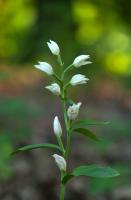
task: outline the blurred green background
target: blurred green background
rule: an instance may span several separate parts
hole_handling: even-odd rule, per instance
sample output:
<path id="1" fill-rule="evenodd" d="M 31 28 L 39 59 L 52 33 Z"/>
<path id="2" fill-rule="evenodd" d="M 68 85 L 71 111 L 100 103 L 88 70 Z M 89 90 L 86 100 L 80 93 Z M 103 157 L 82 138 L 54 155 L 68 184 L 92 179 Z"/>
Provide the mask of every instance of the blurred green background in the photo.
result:
<path id="1" fill-rule="evenodd" d="M 43 88 L 51 82 L 46 75 L 37 70 L 33 66 L 38 60 L 49 62 L 54 68 L 58 66 L 54 57 L 49 50 L 46 44 L 50 39 L 56 41 L 60 46 L 62 57 L 66 66 L 72 63 L 75 57 L 82 54 L 90 54 L 92 65 L 84 66 L 70 73 L 69 77 L 78 72 L 86 74 L 90 80 L 86 86 L 77 87 L 70 89 L 69 94 L 76 102 L 80 100 L 83 104 L 80 115 L 81 118 L 85 118 L 111 121 L 111 124 L 103 127 L 91 127 L 102 139 L 101 143 L 96 143 L 86 140 L 79 136 L 73 138 L 73 144 L 70 161 L 71 167 L 76 166 L 81 163 L 92 163 L 107 164 L 119 170 L 121 174 L 121 177 L 110 179 L 82 179 L 74 180 L 68 185 L 66 199 L 69 200 L 131 200 L 131 152 L 130 148 L 131 144 L 130 128 L 131 120 L 131 27 L 131 1 L 117 0 L 50 0 L 46 1 L 42 0 L 0 0 L 0 153 L 0 199 L 5 200 L 35 200 L 58 199 L 58 189 L 59 183 L 57 177 L 58 172 L 51 157 L 53 152 L 39 150 L 11 157 L 10 154 L 14 149 L 25 144 L 47 142 L 56 142 L 52 128 L 52 122 L 56 114 L 62 119 L 61 107 L 57 98 Z"/>

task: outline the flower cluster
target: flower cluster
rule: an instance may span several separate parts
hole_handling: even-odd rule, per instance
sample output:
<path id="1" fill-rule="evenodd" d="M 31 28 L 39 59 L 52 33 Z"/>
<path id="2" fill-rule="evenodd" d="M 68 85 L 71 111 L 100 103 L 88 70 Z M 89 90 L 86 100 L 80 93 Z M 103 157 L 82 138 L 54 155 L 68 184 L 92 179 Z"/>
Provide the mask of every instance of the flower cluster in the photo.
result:
<path id="1" fill-rule="evenodd" d="M 48 63 L 47 62 L 39 61 L 37 65 L 33 65 L 38 69 L 39 69 L 44 72 L 48 75 L 53 77 L 55 80 L 55 82 L 51 83 L 52 84 L 45 87 L 47 89 L 54 94 L 60 97 L 62 101 L 64 99 L 66 99 L 65 95 L 65 91 L 66 87 L 70 86 L 74 86 L 87 83 L 87 82 L 89 79 L 84 75 L 80 74 L 76 74 L 72 76 L 70 80 L 64 85 L 61 79 L 61 78 L 56 75 L 55 72 L 54 68 Z M 53 126 L 53 130 L 56 137 L 59 145 L 63 150 L 63 156 L 62 156 L 55 154 L 53 156 L 61 172 L 62 171 L 66 171 L 66 167 L 65 150 L 62 141 L 61 136 L 62 138 L 62 128 L 57 115 L 54 119 Z M 66 120 L 65 118 L 66 123 L 71 122 L 77 119 L 79 112 L 79 110 L 82 104 L 81 102 L 80 102 L 76 104 L 74 103 L 67 108 L 66 107 L 65 116 Z M 63 68 L 63 72 L 62 77 L 64 77 L 65 73 L 69 70 L 71 70 L 74 66 L 74 68 L 78 68 L 84 65 L 91 64 L 91 63 L 88 59 L 91 57 L 88 55 L 81 55 L 77 57 L 76 57 L 72 63 L 71 65 L 64 70 Z M 57 43 L 51 40 L 47 43 L 47 44 L 52 54 L 56 56 L 58 61 L 61 66 L 62 67 L 63 67 L 63 65 L 61 59 L 60 53 L 60 49 Z"/>
<path id="2" fill-rule="evenodd" d="M 81 120 L 77 119 L 79 115 L 79 113 L 82 103 L 80 102 L 76 103 L 68 97 L 68 87 L 72 87 L 83 84 L 86 84 L 89 79 L 84 75 L 79 73 L 74 75 L 69 79 L 68 72 L 73 69 L 78 68 L 84 65 L 91 64 L 89 60 L 90 56 L 88 55 L 81 55 L 76 57 L 72 63 L 72 64 L 66 67 L 65 68 L 64 63 L 61 57 L 61 52 L 59 47 L 57 43 L 51 40 L 47 44 L 51 52 L 55 57 L 59 65 L 60 69 L 58 75 L 55 71 L 55 68 L 48 63 L 47 62 L 39 61 L 37 65 L 34 66 L 39 69 L 45 73 L 51 78 L 53 79 L 53 82 L 45 87 L 46 89 L 55 95 L 60 99 L 63 111 L 63 120 L 62 120 L 57 116 L 54 117 L 53 126 L 53 131 L 58 144 L 46 143 L 27 145 L 23 147 L 19 148 L 12 153 L 16 153 L 30 150 L 40 148 L 45 148 L 54 149 L 60 152 L 60 155 L 56 154 L 55 152 L 52 156 L 56 164 L 59 169 L 60 175 L 60 191 L 59 200 L 64 200 L 65 194 L 65 188 L 67 183 L 71 178 L 79 176 L 87 176 L 95 178 L 108 178 L 118 176 L 119 172 L 109 167 L 103 167 L 94 165 L 82 165 L 75 168 L 70 171 L 68 171 L 67 165 L 67 161 L 69 157 L 71 146 L 71 138 L 74 133 L 79 133 L 95 141 L 99 141 L 99 138 L 90 130 L 88 128 L 89 125 L 104 125 L 110 122 L 102 122 L 94 120 Z M 64 122 L 64 130 L 61 125 L 61 121 L 65 121 Z M 63 142 L 63 135 L 65 140 Z"/>

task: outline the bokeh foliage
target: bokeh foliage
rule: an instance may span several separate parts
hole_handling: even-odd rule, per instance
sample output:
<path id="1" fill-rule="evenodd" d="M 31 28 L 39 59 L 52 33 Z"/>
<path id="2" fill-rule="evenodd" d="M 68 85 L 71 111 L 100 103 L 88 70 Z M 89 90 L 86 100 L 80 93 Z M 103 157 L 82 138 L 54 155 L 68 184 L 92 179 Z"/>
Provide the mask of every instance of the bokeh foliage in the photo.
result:
<path id="1" fill-rule="evenodd" d="M 131 70 L 130 49 L 131 51 L 130 26 L 129 22 L 130 20 L 130 1 L 124 2 L 124 0 L 119 1 L 115 0 L 106 1 L 90 0 L 78 0 L 74 1 L 68 0 L 58 0 L 54 2 L 52 1 L 45 2 L 41 0 L 20 0 L 18 1 L 9 0 L 5 1 L 1 1 L 0 26 L 0 32 L 1 36 L 0 41 L 0 56 L 3 61 L 16 63 L 27 62 L 31 62 L 36 57 L 42 57 L 43 55 L 44 42 L 51 38 L 56 40 L 64 47 L 63 51 L 67 60 L 69 60 L 73 54 L 73 50 L 77 52 L 88 50 L 95 58 L 97 63 L 94 64 L 94 66 L 98 64 L 106 70 L 119 75 L 130 76 Z M 70 55 L 69 52 L 69 47 L 70 45 Z M 43 48 L 42 44 L 43 41 Z"/>
<path id="2" fill-rule="evenodd" d="M 25 137 L 27 141 L 28 140 L 33 132 L 31 124 L 36 117 L 40 116 L 41 110 L 40 106 L 36 107 L 32 108 L 32 107 L 27 101 L 27 100 L 20 98 L 13 98 L 9 97 L 11 98 L 3 98 L 0 102 L 0 147 L 1 151 L 0 162 L 0 172 L 1 170 L 0 176 L 0 180 L 2 180 L 9 177 L 12 173 L 10 162 L 12 160 L 11 155 L 12 152 L 14 148 L 14 146 L 23 141 L 24 143 Z"/>

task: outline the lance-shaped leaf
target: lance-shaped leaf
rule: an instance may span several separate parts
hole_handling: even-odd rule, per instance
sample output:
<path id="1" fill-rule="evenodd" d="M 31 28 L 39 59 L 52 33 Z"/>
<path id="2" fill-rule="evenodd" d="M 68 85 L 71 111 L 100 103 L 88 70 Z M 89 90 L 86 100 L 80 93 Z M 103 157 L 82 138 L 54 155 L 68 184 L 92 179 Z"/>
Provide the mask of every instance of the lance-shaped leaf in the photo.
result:
<path id="1" fill-rule="evenodd" d="M 33 144 L 24 146 L 15 150 L 12 154 L 12 155 L 18 153 L 26 151 L 29 151 L 34 149 L 43 148 L 56 149 L 60 151 L 62 151 L 60 147 L 59 146 L 54 144 L 43 143 L 41 144 Z"/>
<path id="2" fill-rule="evenodd" d="M 74 127 L 79 127 L 77 128 L 84 126 L 97 125 L 107 125 L 111 123 L 108 121 L 104 121 L 90 120 L 77 120 L 79 121 L 75 121 L 72 126 L 72 127 L 76 128 Z"/>
<path id="3" fill-rule="evenodd" d="M 88 137 L 93 140 L 98 141 L 99 141 L 98 137 L 91 131 L 85 128 L 75 128 L 74 131 L 82 134 Z"/>
<path id="4" fill-rule="evenodd" d="M 110 167 L 104 167 L 93 165 L 88 165 L 84 166 L 81 166 L 74 169 L 72 173 L 75 176 L 86 176 L 98 178 L 106 178 L 115 177 L 119 175 L 120 175 L 119 172 L 114 169 Z"/>
<path id="5" fill-rule="evenodd" d="M 86 176 L 96 178 L 108 178 L 115 177 L 120 175 L 119 172 L 114 169 L 110 167 L 105 167 L 93 165 L 84 165 L 86 166 L 81 166 L 74 169 L 72 173 L 68 174 L 65 175 L 62 180 L 62 183 L 65 184 L 71 179 L 74 177 L 81 176 Z"/>

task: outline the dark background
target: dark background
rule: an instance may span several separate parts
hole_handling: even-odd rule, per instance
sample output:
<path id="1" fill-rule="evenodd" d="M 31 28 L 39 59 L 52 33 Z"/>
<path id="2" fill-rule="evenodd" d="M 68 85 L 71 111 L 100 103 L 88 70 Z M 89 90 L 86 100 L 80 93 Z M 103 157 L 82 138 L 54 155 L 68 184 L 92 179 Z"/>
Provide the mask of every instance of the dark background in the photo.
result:
<path id="1" fill-rule="evenodd" d="M 85 73 L 90 80 L 87 85 L 83 85 L 78 87 L 70 88 L 69 95 L 75 102 L 83 102 L 79 118 L 84 118 L 111 121 L 110 125 L 95 127 L 90 127 L 102 140 L 98 143 L 93 142 L 78 135 L 73 137 L 71 155 L 69 160 L 69 164 L 71 169 L 81 164 L 87 164 L 94 163 L 111 166 L 117 169 L 121 174 L 118 178 L 103 179 L 77 178 L 72 180 L 67 186 L 66 197 L 67 200 L 131 200 L 131 152 L 130 148 L 131 144 L 130 128 L 131 120 L 131 39 L 131 1 L 119 0 L 111 0 L 107 1 L 101 0 L 50 0 L 46 1 L 42 0 L 0 0 L 0 200 L 37 200 L 58 199 L 59 187 L 58 170 L 52 157 L 53 151 L 43 150 L 38 150 L 14 156 L 10 156 L 11 152 L 18 147 L 31 143 L 56 142 L 52 127 L 53 120 L 56 114 L 63 121 L 60 103 L 58 99 L 43 88 L 51 83 L 47 75 L 37 70 L 32 66 L 39 60 L 49 62 L 54 67 L 58 67 L 55 58 L 50 52 L 46 44 L 49 39 L 56 41 L 60 46 L 62 57 L 66 66 L 72 63 L 75 57 L 82 54 L 90 54 L 92 63 L 91 65 L 81 67 L 77 71 L 76 69 L 71 73 Z"/>

